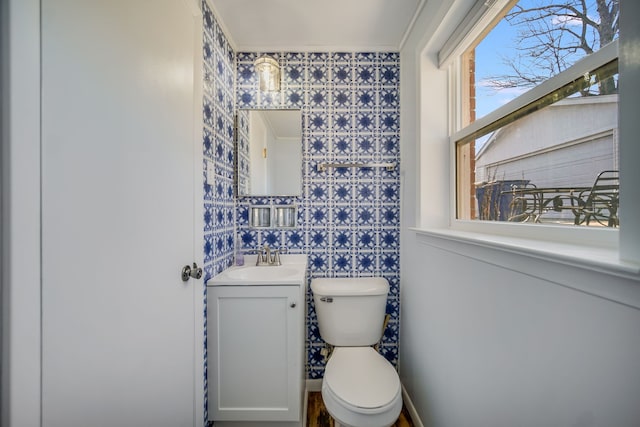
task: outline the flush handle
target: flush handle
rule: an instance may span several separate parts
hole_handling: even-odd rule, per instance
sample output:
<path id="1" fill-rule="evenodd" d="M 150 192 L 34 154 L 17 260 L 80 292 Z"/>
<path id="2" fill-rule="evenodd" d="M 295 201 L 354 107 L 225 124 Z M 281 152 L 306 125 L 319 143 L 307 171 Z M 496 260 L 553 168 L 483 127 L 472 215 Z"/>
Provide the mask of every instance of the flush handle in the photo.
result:
<path id="1" fill-rule="evenodd" d="M 333 298 L 331 297 L 322 297 L 321 296 L 320 301 L 324 302 L 331 303 L 333 302 Z"/>
<path id="2" fill-rule="evenodd" d="M 195 279 L 201 279 L 203 272 L 201 267 L 200 269 L 194 261 L 193 266 L 185 265 L 182 270 L 181 273 L 181 277 L 184 282 L 188 281 L 190 277 L 191 277 Z"/>

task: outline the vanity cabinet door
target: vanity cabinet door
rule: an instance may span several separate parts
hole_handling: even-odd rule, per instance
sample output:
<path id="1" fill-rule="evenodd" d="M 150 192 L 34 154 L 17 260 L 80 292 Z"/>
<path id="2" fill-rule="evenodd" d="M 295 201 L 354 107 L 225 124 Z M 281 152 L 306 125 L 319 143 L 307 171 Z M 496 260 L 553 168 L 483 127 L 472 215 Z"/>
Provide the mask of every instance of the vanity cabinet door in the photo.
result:
<path id="1" fill-rule="evenodd" d="M 209 419 L 221 421 L 298 421 L 301 415 L 301 401 L 303 376 L 303 347 L 304 303 L 299 286 L 215 286 L 208 288 L 208 328 Z"/>

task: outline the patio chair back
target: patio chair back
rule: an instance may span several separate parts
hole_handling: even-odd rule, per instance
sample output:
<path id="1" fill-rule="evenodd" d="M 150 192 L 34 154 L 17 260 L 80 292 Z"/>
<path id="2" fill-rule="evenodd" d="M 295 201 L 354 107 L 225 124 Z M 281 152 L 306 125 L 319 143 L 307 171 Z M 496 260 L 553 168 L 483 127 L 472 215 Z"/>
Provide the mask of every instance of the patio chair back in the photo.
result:
<path id="1" fill-rule="evenodd" d="M 595 221 L 602 225 L 613 227 L 617 227 L 620 223 L 617 215 L 619 199 L 619 172 L 616 170 L 605 170 L 598 174 L 593 185 L 590 190 L 584 191 L 579 194 L 579 199 L 582 201 L 580 209 L 576 214 L 575 223 L 580 224 L 585 223 L 589 225 L 591 221 Z"/>

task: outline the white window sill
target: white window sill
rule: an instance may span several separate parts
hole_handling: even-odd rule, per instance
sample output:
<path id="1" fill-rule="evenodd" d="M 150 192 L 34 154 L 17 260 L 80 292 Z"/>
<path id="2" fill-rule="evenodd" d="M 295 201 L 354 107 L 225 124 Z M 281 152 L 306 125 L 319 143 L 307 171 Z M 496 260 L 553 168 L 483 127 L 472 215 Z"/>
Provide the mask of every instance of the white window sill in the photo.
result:
<path id="1" fill-rule="evenodd" d="M 640 265 L 628 263 L 620 260 L 617 248 L 597 247 L 481 233 L 472 231 L 456 230 L 443 228 L 431 229 L 409 228 L 416 233 L 417 242 L 463 256 L 535 277 L 560 285 L 627 305 L 640 308 Z"/>

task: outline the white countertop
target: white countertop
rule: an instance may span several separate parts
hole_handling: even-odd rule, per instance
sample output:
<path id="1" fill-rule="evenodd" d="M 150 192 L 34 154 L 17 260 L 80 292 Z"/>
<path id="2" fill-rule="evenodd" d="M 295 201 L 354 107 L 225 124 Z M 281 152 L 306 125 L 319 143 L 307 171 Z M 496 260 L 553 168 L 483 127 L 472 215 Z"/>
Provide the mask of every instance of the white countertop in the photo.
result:
<path id="1" fill-rule="evenodd" d="M 231 266 L 207 281 L 207 286 L 263 286 L 286 285 L 296 285 L 301 286 L 305 285 L 305 280 L 307 265 L 307 255 L 301 254 L 282 254 L 280 257 L 282 265 L 278 266 L 256 266 L 257 255 L 245 255 L 245 264 L 242 266 Z"/>

